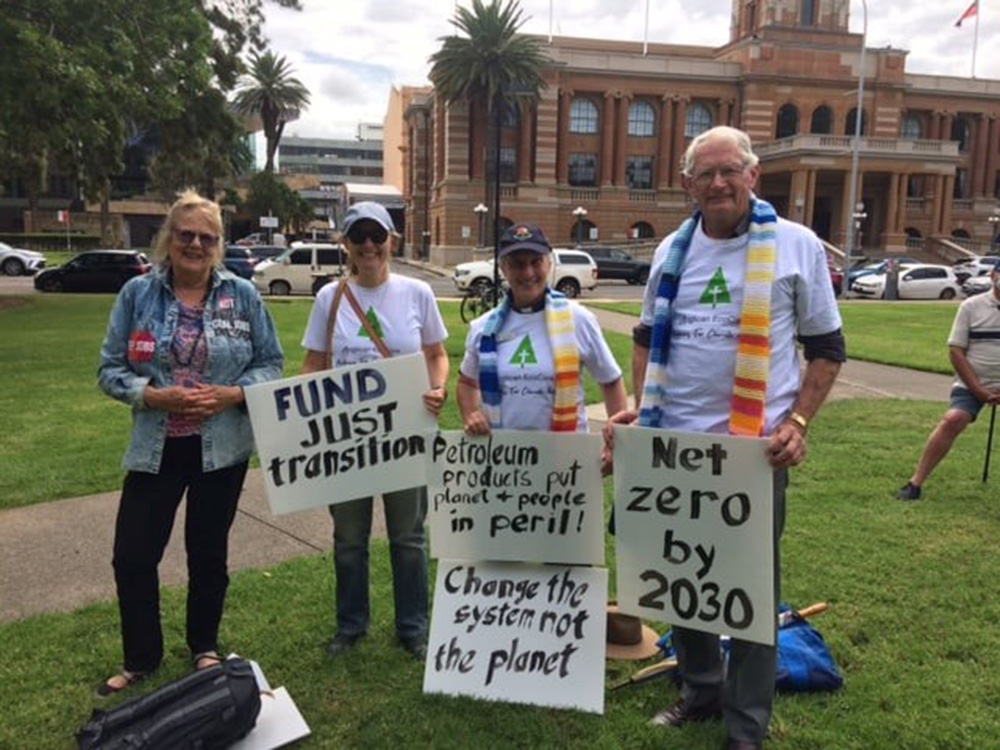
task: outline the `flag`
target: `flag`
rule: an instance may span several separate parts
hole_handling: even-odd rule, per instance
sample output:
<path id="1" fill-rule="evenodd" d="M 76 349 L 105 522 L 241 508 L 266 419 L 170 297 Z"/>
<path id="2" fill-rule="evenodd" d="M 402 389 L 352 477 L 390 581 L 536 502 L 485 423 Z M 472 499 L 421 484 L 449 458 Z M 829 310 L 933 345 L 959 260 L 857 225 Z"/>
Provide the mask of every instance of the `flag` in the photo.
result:
<path id="1" fill-rule="evenodd" d="M 57 219 L 59 223 L 68 223 L 69 219 L 69 211 L 59 210 L 57 213 Z"/>
<path id="2" fill-rule="evenodd" d="M 963 21 L 978 15 L 978 0 L 973 0 L 973 1 L 958 20 L 954 23 L 955 27 L 961 27 Z"/>

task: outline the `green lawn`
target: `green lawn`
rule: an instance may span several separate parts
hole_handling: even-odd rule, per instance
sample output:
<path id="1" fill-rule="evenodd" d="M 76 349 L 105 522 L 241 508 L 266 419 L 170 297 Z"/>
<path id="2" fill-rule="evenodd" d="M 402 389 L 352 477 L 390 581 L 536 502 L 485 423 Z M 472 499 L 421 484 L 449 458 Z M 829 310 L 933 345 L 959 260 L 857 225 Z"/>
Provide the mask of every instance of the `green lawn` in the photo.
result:
<path id="1" fill-rule="evenodd" d="M 951 374 L 953 370 L 948 357 L 947 340 L 957 307 L 954 302 L 893 303 L 871 301 L 848 302 L 840 305 L 849 357 L 862 360 L 938 373 Z M 641 311 L 641 302 L 621 302 L 617 303 L 599 303 L 592 306 L 638 317 Z"/>
<path id="2" fill-rule="evenodd" d="M 870 401 L 832 402 L 812 426 L 810 459 L 794 473 L 783 550 L 784 598 L 800 607 L 824 599 L 832 609 L 815 619 L 846 675 L 846 689 L 835 695 L 779 696 L 768 747 L 774 750 L 977 750 L 1000 747 L 1000 630 L 1000 602 L 994 594 L 1000 571 L 996 545 L 1000 524 L 995 488 L 980 483 L 986 425 L 973 425 L 928 485 L 924 502 L 905 504 L 892 499 L 894 490 L 908 474 L 940 406 L 922 402 L 890 402 L 880 405 L 876 421 Z M 421 695 L 422 668 L 394 644 L 387 548 L 377 541 L 372 555 L 374 622 L 370 636 L 351 654 L 335 663 L 322 653 L 332 631 L 332 577 L 330 555 L 308 556 L 265 571 L 243 571 L 234 575 L 223 629 L 223 646 L 259 660 L 275 685 L 286 685 L 315 733 L 302 747 L 585 748 L 674 748 L 716 750 L 724 739 L 721 725 L 696 726 L 671 734 L 644 725 L 647 717 L 676 698 L 676 691 L 665 679 L 607 694 L 605 716 Z M 0 696 L 6 711 L 0 726 L 0 748 L 70 748 L 70 735 L 96 704 L 91 690 L 121 658 L 115 604 L 106 602 L 71 614 L 47 615 L 0 626 Z M 183 635 L 184 589 L 166 590 L 164 600 L 167 659 L 154 685 L 179 676 L 187 667 Z M 613 685 L 640 664 L 610 663 L 606 684 Z M 613 547 L 609 542 L 608 566 L 613 566 Z"/>
<path id="3" fill-rule="evenodd" d="M 113 299 L 112 295 L 41 295 L 10 299 L 0 310 L 0 377 L 6 385 L 0 393 L 0 424 L 5 425 L 0 448 L 0 509 L 111 490 L 119 486 L 122 476 L 119 462 L 127 444 L 130 426 L 129 408 L 105 396 L 95 385 L 99 351 Z M 285 375 L 297 374 L 303 358 L 300 342 L 311 309 L 312 299 L 276 299 L 269 302 L 286 356 Z M 458 313 L 458 302 L 443 302 L 441 306 L 450 335 L 446 345 L 451 362 L 451 393 L 440 422 L 445 429 L 459 428 L 460 420 L 453 395 L 467 330 Z M 630 343 L 626 336 L 609 332 L 607 337 L 619 362 L 628 363 Z M 588 402 L 600 401 L 600 389 L 587 377 L 585 381 Z"/>

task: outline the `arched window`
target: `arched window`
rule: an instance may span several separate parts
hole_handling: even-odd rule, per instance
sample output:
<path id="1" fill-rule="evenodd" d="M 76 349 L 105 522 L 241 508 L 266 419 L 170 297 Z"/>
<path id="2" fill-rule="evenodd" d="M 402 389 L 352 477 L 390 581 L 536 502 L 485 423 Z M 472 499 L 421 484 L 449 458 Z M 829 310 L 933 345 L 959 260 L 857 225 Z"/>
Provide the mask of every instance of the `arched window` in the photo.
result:
<path id="1" fill-rule="evenodd" d="M 571 105 L 569 131 L 573 133 L 588 134 L 595 134 L 599 132 L 599 111 L 597 107 L 591 100 L 583 98 L 574 98 Z"/>
<path id="2" fill-rule="evenodd" d="M 856 132 L 856 118 L 857 108 L 852 108 L 847 115 L 845 122 L 845 134 L 852 137 Z M 865 135 L 867 131 L 867 113 L 862 109 L 861 118 L 861 127 L 860 134 Z"/>
<path id="3" fill-rule="evenodd" d="M 953 120 L 950 140 L 959 142 L 959 150 L 963 152 L 969 149 L 971 138 L 971 133 L 968 121 L 964 116 L 960 115 Z"/>
<path id="4" fill-rule="evenodd" d="M 798 125 L 799 117 L 797 109 L 793 104 L 786 104 L 779 109 L 775 135 L 776 138 L 783 138 L 795 135 L 798 131 Z"/>
<path id="5" fill-rule="evenodd" d="M 907 237 L 910 238 L 918 239 L 922 237 L 921 232 L 917 229 L 913 227 L 905 227 L 904 231 Z"/>
<path id="6" fill-rule="evenodd" d="M 922 124 L 919 117 L 913 114 L 907 114 L 903 119 L 901 127 L 901 138 L 914 140 L 922 138 L 923 134 L 922 129 Z"/>
<path id="7" fill-rule="evenodd" d="M 955 238 L 965 239 L 969 239 L 970 235 L 968 231 L 962 228 L 957 228 L 952 231 L 951 236 Z"/>
<path id="8" fill-rule="evenodd" d="M 510 128 L 517 128 L 519 124 L 520 116 L 519 106 L 514 102 L 503 101 L 501 104 L 501 127 Z"/>
<path id="9" fill-rule="evenodd" d="M 693 138 L 705 131 L 710 129 L 713 125 L 713 116 L 706 105 L 696 102 L 689 106 L 686 113 L 685 132 L 685 137 L 689 138 Z"/>
<path id="10" fill-rule="evenodd" d="M 596 225 L 587 219 L 577 219 L 573 226 L 572 233 L 572 240 L 578 244 L 588 241 L 592 238 L 592 230 L 596 229 Z"/>
<path id="11" fill-rule="evenodd" d="M 814 134 L 831 134 L 833 131 L 833 115 L 832 111 L 829 107 L 822 105 L 814 110 L 812 114 L 810 132 Z"/>
<path id="12" fill-rule="evenodd" d="M 655 115 L 653 107 L 646 101 L 640 100 L 632 103 L 629 108 L 628 131 L 628 136 L 647 137 L 654 136 Z"/>
<path id="13" fill-rule="evenodd" d="M 632 225 L 629 231 L 629 237 L 635 239 L 649 239 L 655 237 L 654 228 L 648 222 L 640 221 Z"/>

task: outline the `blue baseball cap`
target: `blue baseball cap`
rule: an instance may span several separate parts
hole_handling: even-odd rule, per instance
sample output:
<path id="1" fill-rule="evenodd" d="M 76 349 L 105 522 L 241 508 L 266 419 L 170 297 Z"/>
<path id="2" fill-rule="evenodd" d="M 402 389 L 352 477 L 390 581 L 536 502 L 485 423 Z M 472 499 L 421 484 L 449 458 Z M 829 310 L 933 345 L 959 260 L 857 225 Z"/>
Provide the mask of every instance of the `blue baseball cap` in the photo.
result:
<path id="1" fill-rule="evenodd" d="M 397 232 L 394 223 L 388 211 L 382 204 L 372 201 L 363 201 L 352 205 L 345 214 L 342 227 L 342 233 L 347 234 L 355 223 L 362 220 L 371 220 L 376 222 L 388 232 Z"/>
<path id="2" fill-rule="evenodd" d="M 541 229 L 534 225 L 522 224 L 514 224 L 505 230 L 499 241 L 498 257 L 502 258 L 511 253 L 521 250 L 528 250 L 538 254 L 547 255 L 551 253 L 551 245 Z"/>

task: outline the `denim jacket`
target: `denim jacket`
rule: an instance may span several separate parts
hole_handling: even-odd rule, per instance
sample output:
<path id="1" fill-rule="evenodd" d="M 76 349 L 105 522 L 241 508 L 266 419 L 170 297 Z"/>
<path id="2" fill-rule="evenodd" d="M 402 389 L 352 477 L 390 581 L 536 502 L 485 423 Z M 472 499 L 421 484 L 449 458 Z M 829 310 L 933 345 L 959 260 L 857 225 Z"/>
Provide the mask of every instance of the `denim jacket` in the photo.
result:
<path id="1" fill-rule="evenodd" d="M 98 381 L 103 392 L 132 406 L 133 424 L 131 439 L 123 463 L 126 470 L 158 473 L 165 444 L 168 413 L 146 407 L 142 394 L 147 384 L 162 388 L 174 385 L 169 348 L 178 319 L 179 307 L 167 269 L 159 268 L 149 274 L 131 279 L 122 289 L 113 306 L 106 335 L 101 348 Z M 271 316 L 253 285 L 225 270 L 214 269 L 204 312 L 204 334 L 208 349 L 204 380 L 205 384 L 246 386 L 282 377 L 283 355 Z M 253 435 L 245 405 L 229 408 L 201 423 L 202 467 L 206 472 L 228 467 L 248 459 L 253 451 Z"/>

